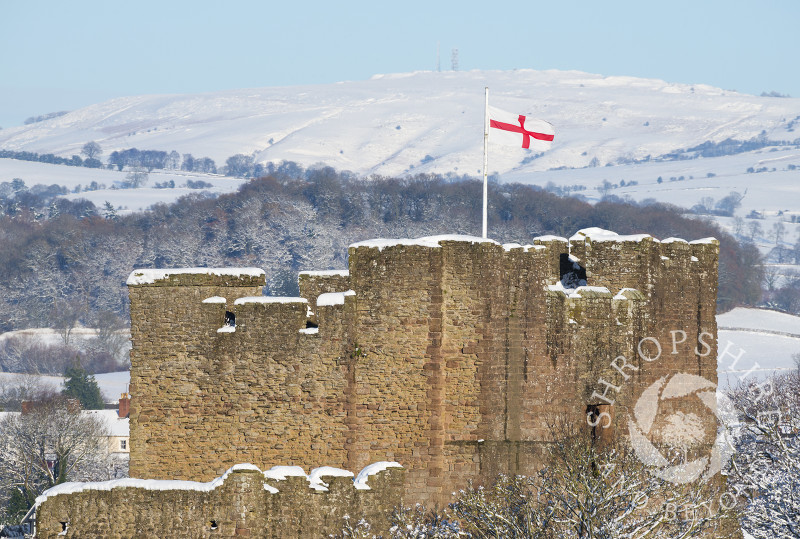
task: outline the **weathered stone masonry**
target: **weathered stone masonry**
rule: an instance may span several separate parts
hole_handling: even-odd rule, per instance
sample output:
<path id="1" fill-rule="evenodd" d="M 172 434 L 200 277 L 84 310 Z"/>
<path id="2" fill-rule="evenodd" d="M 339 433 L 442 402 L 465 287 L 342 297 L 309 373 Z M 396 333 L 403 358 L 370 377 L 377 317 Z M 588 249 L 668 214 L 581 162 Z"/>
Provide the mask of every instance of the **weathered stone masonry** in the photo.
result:
<path id="1" fill-rule="evenodd" d="M 502 245 L 474 238 L 428 238 L 417 240 L 364 242 L 349 248 L 349 272 L 313 272 L 300 275 L 301 298 L 260 299 L 264 276 L 254 271 L 163 271 L 157 278 L 129 280 L 133 347 L 131 357 L 131 476 L 209 481 L 240 461 L 266 468 L 276 464 L 314 465 L 321 463 L 356 470 L 373 461 L 398 461 L 407 468 L 405 500 L 443 504 L 470 479 L 489 482 L 498 473 L 531 473 L 540 462 L 541 444 L 549 438 L 543 418 L 554 413 L 583 418 L 588 407 L 613 401 L 613 432 L 625 435 L 629 410 L 644 388 L 663 376 L 683 371 L 716 381 L 716 336 L 715 313 L 718 243 L 714 241 L 657 240 L 648 236 L 621 237 L 591 228 L 570 238 L 541 237 L 528 246 Z M 565 292 L 559 285 L 563 256 L 569 255 L 586 270 L 587 287 Z M 658 361 L 644 361 L 636 351 L 643 337 L 657 339 L 664 347 Z M 639 368 L 627 380 L 609 364 L 620 355 Z M 227 311 L 235 313 L 235 331 L 220 331 Z M 711 349 L 704 355 L 694 350 L 703 332 Z M 317 305 L 319 295 L 350 290 L 355 294 L 327 296 Z M 676 331 L 686 333 L 685 342 L 672 345 Z M 608 390 L 599 379 L 620 388 Z"/>
<path id="2" fill-rule="evenodd" d="M 48 539 L 63 537 L 117 539 L 129 538 L 200 537 L 209 538 L 236 537 L 280 538 L 287 537 L 325 537 L 341 532 L 346 514 L 355 520 L 367 518 L 376 533 L 388 535 L 391 511 L 401 503 L 404 469 L 392 467 L 371 475 L 366 483 L 354 485 L 353 477 L 342 476 L 343 470 L 321 470 L 321 474 L 308 477 L 298 474 L 299 470 L 289 470 L 289 477 L 271 470 L 263 473 L 252 465 L 237 465 L 220 478 L 208 483 L 126 479 L 95 483 L 66 483 L 47 491 L 45 500 L 38 500 L 36 537 Z"/>

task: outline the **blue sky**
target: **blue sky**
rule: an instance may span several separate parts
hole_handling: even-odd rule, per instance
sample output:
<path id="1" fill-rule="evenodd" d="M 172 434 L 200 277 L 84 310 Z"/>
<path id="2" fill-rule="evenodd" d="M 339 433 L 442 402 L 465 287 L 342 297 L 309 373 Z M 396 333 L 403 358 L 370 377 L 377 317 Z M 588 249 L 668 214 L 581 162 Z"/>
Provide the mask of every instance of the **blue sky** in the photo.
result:
<path id="1" fill-rule="evenodd" d="M 749 0 L 596 1 L 446 2 L 407 0 L 400 2 L 305 0 L 301 2 L 245 1 L 119 0 L 0 0 L 0 127 L 20 125 L 27 117 L 60 110 L 69 110 L 114 97 L 141 94 L 205 92 L 233 88 L 325 83 L 369 78 L 373 74 L 436 69 L 437 41 L 440 45 L 442 70 L 450 69 L 451 49 L 459 48 L 459 69 L 572 69 L 607 75 L 628 75 L 688 83 L 704 83 L 748 93 L 774 91 L 800 98 L 800 74 L 795 56 L 800 48 L 800 0 Z"/>

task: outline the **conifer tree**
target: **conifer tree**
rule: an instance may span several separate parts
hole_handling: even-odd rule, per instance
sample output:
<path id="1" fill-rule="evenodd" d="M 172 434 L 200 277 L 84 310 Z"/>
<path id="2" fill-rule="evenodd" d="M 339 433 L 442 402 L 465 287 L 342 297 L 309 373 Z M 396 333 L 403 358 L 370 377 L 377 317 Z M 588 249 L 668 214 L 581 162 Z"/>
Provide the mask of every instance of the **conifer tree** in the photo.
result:
<path id="1" fill-rule="evenodd" d="M 74 364 L 66 370 L 63 394 L 66 396 L 78 399 L 83 409 L 104 409 L 104 402 L 99 387 L 93 375 L 89 375 L 80 365 L 79 359 L 77 356 Z"/>

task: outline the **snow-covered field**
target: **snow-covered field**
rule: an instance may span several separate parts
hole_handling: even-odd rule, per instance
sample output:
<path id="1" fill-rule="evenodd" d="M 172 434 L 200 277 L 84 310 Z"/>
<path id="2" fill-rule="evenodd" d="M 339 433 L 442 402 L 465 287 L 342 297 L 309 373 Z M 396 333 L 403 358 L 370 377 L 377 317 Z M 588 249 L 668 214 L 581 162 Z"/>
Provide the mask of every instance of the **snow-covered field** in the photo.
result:
<path id="1" fill-rule="evenodd" d="M 145 186 L 137 189 L 118 189 L 125 180 L 127 172 L 107 169 L 94 169 L 8 159 L 0 159 L 0 182 L 12 181 L 15 177 L 22 179 L 28 187 L 38 184 L 64 186 L 71 192 L 80 185 L 82 192 L 65 195 L 68 199 L 85 199 L 91 201 L 96 207 L 101 208 L 108 202 L 121 214 L 146 210 L 156 203 L 172 203 L 182 196 L 203 191 L 217 195 L 235 191 L 247 180 L 219 175 L 179 171 L 154 170 L 149 175 L 149 180 Z M 188 180 L 205 182 L 213 186 L 200 190 L 186 188 Z M 163 184 L 171 181 L 175 182 L 176 188 L 155 188 L 155 184 Z M 93 181 L 104 188 L 90 191 L 84 191 Z"/>
<path id="2" fill-rule="evenodd" d="M 735 385 L 740 381 L 748 381 L 753 378 L 762 378 L 771 373 L 783 373 L 798 368 L 792 356 L 796 355 L 800 356 L 800 317 L 769 310 L 742 308 L 736 308 L 717 317 L 719 354 L 718 361 L 719 386 Z"/>

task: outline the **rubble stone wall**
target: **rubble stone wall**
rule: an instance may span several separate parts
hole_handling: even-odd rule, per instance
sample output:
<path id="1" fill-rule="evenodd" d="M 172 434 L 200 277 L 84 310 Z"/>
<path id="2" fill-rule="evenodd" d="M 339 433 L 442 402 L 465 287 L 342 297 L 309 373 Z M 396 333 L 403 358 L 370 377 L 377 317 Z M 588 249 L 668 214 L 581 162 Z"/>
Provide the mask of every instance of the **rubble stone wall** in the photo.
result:
<path id="1" fill-rule="evenodd" d="M 48 496 L 37 508 L 36 537 L 47 539 L 61 537 L 119 539 L 134 537 L 192 537 L 201 538 L 234 537 L 270 538 L 324 537 L 341 532 L 347 515 L 355 523 L 364 518 L 371 524 L 373 533 L 388 537 L 392 509 L 402 503 L 404 469 L 389 468 L 368 478 L 369 490 L 355 489 L 352 477 L 321 477 L 328 488 L 311 488 L 307 477 L 286 477 L 282 480 L 266 479 L 262 472 L 252 469 L 233 470 L 211 490 L 205 483 L 178 487 L 167 481 L 145 481 L 127 480 L 94 484 L 89 488 L 77 488 L 72 492 Z"/>

